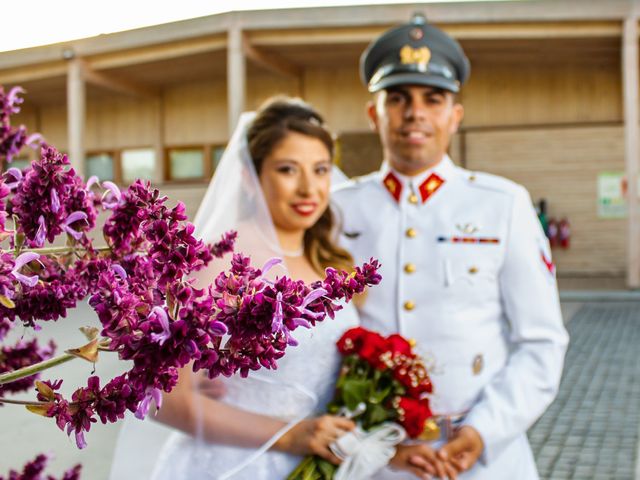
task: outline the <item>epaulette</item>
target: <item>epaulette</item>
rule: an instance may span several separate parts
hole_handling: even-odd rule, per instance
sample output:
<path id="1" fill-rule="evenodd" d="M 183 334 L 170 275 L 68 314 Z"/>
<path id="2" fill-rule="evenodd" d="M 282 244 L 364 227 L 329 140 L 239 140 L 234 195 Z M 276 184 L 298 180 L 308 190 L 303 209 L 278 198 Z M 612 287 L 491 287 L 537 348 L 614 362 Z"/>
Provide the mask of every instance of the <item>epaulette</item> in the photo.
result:
<path id="1" fill-rule="evenodd" d="M 514 193 L 519 189 L 523 187 L 509 179 L 500 176 L 482 172 L 463 171 L 463 175 L 469 185 L 473 187 L 486 189 L 510 194 Z"/>
<path id="2" fill-rule="evenodd" d="M 334 191 L 347 191 L 361 186 L 372 179 L 378 172 L 374 172 L 369 174 L 352 177 L 347 181 L 337 186 Z"/>

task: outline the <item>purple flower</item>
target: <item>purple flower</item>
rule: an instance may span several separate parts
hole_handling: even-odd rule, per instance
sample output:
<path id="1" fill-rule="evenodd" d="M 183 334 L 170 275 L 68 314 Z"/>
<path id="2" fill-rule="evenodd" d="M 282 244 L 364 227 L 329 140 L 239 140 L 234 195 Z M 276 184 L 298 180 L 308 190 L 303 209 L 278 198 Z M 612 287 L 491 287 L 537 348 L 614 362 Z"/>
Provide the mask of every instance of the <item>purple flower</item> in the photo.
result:
<path id="1" fill-rule="evenodd" d="M 85 212 L 79 211 L 75 211 L 68 216 L 63 223 L 63 229 L 69 234 L 76 240 L 78 240 L 82 237 L 83 233 L 75 230 L 70 227 L 70 225 L 76 222 L 81 221 L 87 221 L 88 216 Z"/>
<path id="2" fill-rule="evenodd" d="M 234 245 L 237 238 L 237 231 L 231 231 L 224 233 L 220 241 L 211 246 L 210 250 L 213 256 L 217 258 L 221 258 L 224 254 L 228 253 L 233 252 Z"/>
<path id="3" fill-rule="evenodd" d="M 20 269 L 29 263 L 40 258 L 39 254 L 32 252 L 28 252 L 20 255 L 16 258 L 14 267 L 11 272 L 12 275 L 23 284 L 27 286 L 32 287 L 36 285 L 39 279 L 38 275 L 29 276 L 19 273 Z"/>
<path id="4" fill-rule="evenodd" d="M 149 317 L 148 316 L 149 321 L 154 321 L 159 325 L 162 330 L 161 333 L 151 333 L 151 340 L 158 343 L 162 346 L 170 336 L 169 320 L 167 314 L 164 309 L 158 306 L 154 306 Z"/>
<path id="5" fill-rule="evenodd" d="M 50 147 L 45 147 L 39 160 L 34 162 L 16 187 L 11 203 L 10 213 L 14 214 L 20 219 L 17 232 L 25 234 L 27 246 L 43 247 L 45 239 L 52 243 L 60 233 L 67 232 L 77 239 L 81 238 L 77 228 L 73 229 L 69 228 L 70 220 L 77 211 L 86 215 L 85 222 L 80 229 L 84 231 L 93 228 L 98 213 L 93 204 L 93 194 L 89 192 L 82 181 L 69 166 L 68 158 Z"/>
<path id="6" fill-rule="evenodd" d="M 154 401 L 156 406 L 156 410 L 160 409 L 162 402 L 162 393 L 159 389 L 155 388 L 147 388 L 146 394 L 144 398 L 140 403 L 138 408 L 135 413 L 136 418 L 143 420 L 145 419 L 148 413 L 152 399 Z"/>

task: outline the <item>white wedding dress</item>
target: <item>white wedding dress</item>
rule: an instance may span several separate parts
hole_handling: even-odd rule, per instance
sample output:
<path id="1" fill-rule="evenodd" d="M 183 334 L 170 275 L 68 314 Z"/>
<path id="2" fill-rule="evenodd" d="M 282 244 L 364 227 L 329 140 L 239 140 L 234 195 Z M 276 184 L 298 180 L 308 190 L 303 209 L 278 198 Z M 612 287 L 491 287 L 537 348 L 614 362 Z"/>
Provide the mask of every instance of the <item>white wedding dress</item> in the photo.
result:
<path id="1" fill-rule="evenodd" d="M 292 423 L 305 417 L 324 413 L 326 405 L 332 399 L 341 361 L 335 343 L 344 332 L 358 324 L 357 311 L 351 303 L 335 314 L 335 319 L 328 318 L 311 329 L 299 328 L 293 333 L 300 345 L 287 349 L 285 356 L 281 359 L 277 370 L 262 370 L 252 373 L 247 379 L 236 376 L 224 380 L 227 391 L 224 397 L 225 402 L 246 410 L 272 416 Z M 252 448 L 248 449 L 217 444 L 206 444 L 186 434 L 174 432 L 162 450 L 152 476 L 152 480 L 192 480 L 229 478 L 235 480 L 270 480 L 283 479 L 296 468 L 302 457 L 270 450 L 263 452 Z M 235 474 L 230 471 L 240 468 Z"/>

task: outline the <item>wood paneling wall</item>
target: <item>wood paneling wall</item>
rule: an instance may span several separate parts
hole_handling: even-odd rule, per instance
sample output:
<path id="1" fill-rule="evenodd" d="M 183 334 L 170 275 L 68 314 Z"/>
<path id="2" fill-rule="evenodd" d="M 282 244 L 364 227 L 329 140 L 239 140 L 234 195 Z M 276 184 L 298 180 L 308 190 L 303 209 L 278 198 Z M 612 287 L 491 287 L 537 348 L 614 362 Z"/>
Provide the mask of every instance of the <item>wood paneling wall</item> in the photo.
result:
<path id="1" fill-rule="evenodd" d="M 597 217 L 597 177 L 600 172 L 611 171 L 624 171 L 623 131 L 621 126 L 599 127 L 553 128 L 484 132 L 469 132 L 465 135 L 467 168 L 489 172 L 507 177 L 527 187 L 534 201 L 544 198 L 548 201 L 548 214 L 557 218 L 567 216 L 571 223 L 572 235 L 571 247 L 567 250 L 554 249 L 554 259 L 557 265 L 559 275 L 595 274 L 622 275 L 626 268 L 626 219 L 601 219 Z"/>

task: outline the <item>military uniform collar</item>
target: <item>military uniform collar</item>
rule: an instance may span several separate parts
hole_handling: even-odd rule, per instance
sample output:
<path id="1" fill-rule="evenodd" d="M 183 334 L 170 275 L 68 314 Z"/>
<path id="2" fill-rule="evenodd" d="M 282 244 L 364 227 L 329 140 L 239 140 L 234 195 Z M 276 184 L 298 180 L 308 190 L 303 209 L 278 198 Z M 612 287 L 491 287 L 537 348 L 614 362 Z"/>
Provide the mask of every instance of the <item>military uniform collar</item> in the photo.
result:
<path id="1" fill-rule="evenodd" d="M 389 166 L 387 162 L 384 163 L 380 171 L 383 186 L 397 203 L 403 203 L 406 201 L 413 204 L 425 204 L 442 186 L 446 181 L 452 177 L 455 167 L 448 155 L 446 155 L 435 167 L 414 176 L 408 176 L 401 174 Z"/>

